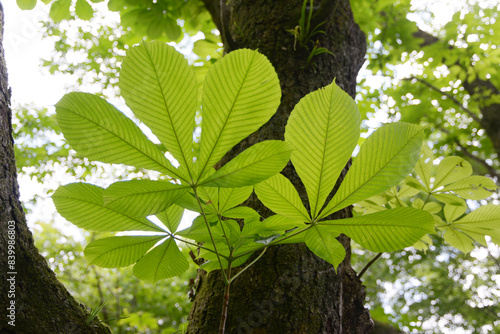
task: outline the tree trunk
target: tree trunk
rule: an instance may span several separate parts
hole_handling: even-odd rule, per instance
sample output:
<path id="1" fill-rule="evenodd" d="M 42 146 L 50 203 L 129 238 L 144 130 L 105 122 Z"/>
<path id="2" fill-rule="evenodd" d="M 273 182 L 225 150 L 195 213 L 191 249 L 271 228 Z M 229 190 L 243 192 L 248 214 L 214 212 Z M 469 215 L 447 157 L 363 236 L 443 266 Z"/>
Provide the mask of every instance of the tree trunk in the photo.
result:
<path id="1" fill-rule="evenodd" d="M 3 40 L 3 9 L 0 2 L 0 269 L 0 294 L 1 308 L 0 333 L 21 333 L 25 334 L 54 333 L 75 334 L 82 333 L 110 333 L 109 327 L 94 320 L 91 324 L 86 324 L 88 313 L 83 306 L 75 300 L 58 280 L 36 248 L 19 200 L 19 193 L 12 135 L 10 100 L 10 91 L 8 87 L 7 74 L 2 44 Z"/>
<path id="2" fill-rule="evenodd" d="M 300 45 L 289 31 L 295 29 L 300 19 L 302 0 L 256 1 L 234 0 L 229 1 L 203 0 L 221 32 L 226 53 L 242 47 L 257 50 L 267 56 L 277 71 L 282 88 L 282 101 L 277 113 L 267 124 L 239 144 L 223 159 L 223 163 L 236 155 L 247 147 L 263 140 L 274 139 L 284 139 L 284 129 L 289 115 L 298 101 L 306 94 L 331 83 L 335 77 L 337 84 L 354 98 L 357 73 L 363 63 L 366 50 L 365 36 L 354 21 L 348 0 L 330 0 L 316 1 L 313 9 L 314 17 L 311 24 L 311 29 L 324 22 L 320 29 L 326 33 L 313 36 L 307 47 Z M 336 273 L 332 265 L 314 256 L 303 244 L 287 245 L 271 247 L 261 259 L 234 282 L 231 287 L 226 333 L 366 333 L 371 331 L 373 325 L 368 312 L 363 305 L 365 298 L 364 288 L 350 265 L 350 240 L 344 236 L 339 238 L 347 252 L 345 260 L 338 268 Z M 188 334 L 217 332 L 222 305 L 224 287 L 220 271 L 207 274 L 199 273 L 200 282 L 190 316 Z M 295 185 L 304 200 L 307 195 L 290 162 L 283 172 Z M 333 56 L 326 53 L 313 57 L 309 65 L 307 59 L 315 43 L 333 52 Z M 245 204 L 254 208 L 263 216 L 271 215 L 254 196 Z M 351 213 L 349 207 L 329 218 L 349 217 Z M 223 11 L 219 6 L 222 2 Z"/>

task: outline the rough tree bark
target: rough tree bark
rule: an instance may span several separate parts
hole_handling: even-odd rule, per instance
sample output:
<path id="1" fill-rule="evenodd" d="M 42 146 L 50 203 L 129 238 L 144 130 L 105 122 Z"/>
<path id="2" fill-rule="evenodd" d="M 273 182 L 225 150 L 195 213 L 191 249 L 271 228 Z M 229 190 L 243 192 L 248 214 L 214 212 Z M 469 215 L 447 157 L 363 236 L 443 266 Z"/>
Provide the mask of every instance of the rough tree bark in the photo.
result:
<path id="1" fill-rule="evenodd" d="M 282 90 L 282 101 L 277 113 L 267 124 L 242 142 L 225 157 L 226 161 L 246 148 L 260 141 L 270 139 L 284 139 L 284 129 L 289 115 L 296 103 L 306 94 L 330 83 L 336 77 L 336 83 L 354 98 L 357 73 L 363 63 L 366 50 L 365 36 L 354 21 L 348 0 L 331 0 L 315 1 L 314 14 L 311 29 L 322 22 L 325 33 L 314 37 L 312 42 L 331 51 L 333 55 L 323 54 L 313 58 L 312 64 L 307 65 L 307 58 L 311 50 L 298 45 L 290 31 L 298 25 L 303 0 L 246 1 L 242 0 L 221 1 L 217 0 L 203 0 L 222 34 L 226 52 L 241 48 L 256 49 L 268 57 L 278 73 Z M 373 324 L 364 306 L 365 290 L 350 265 L 350 240 L 344 236 L 340 238 L 347 251 L 347 257 L 335 273 L 333 266 L 313 255 L 304 245 L 289 245 L 273 247 L 252 267 L 244 273 L 232 284 L 226 333 L 366 333 L 371 331 Z M 199 275 L 200 282 L 190 316 L 189 334 L 215 333 L 218 327 L 223 297 L 223 281 L 219 272 Z M 304 200 L 305 190 L 290 164 L 283 173 L 292 180 Z M 254 208 L 264 216 L 270 215 L 253 196 L 246 204 Z M 351 214 L 350 208 L 336 214 L 332 218 L 346 217 Z"/>
<path id="2" fill-rule="evenodd" d="M 3 9 L 0 2 L 0 302 L 1 308 L 0 333 L 4 334 L 15 333 L 32 334 L 47 333 L 81 334 L 86 333 L 110 333 L 109 328 L 101 323 L 94 322 L 90 324 L 86 324 L 88 313 L 83 306 L 75 300 L 58 280 L 36 248 L 32 235 L 26 223 L 26 219 L 20 203 L 12 134 L 10 100 L 10 91 L 8 87 L 7 76 L 3 47 Z"/>

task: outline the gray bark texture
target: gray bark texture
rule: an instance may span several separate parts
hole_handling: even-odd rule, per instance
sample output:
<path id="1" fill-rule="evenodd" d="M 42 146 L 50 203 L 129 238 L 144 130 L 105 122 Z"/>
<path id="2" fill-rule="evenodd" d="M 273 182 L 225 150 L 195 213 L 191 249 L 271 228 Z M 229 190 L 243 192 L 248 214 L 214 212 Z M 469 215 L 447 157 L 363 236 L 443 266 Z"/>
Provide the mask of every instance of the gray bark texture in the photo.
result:
<path id="1" fill-rule="evenodd" d="M 25 215 L 19 199 L 19 192 L 12 134 L 10 99 L 10 91 L 8 87 L 7 74 L 3 48 L 3 28 L 4 18 L 3 9 L 0 2 L 0 306 L 0 333 L 35 334 L 80 334 L 89 333 L 93 334 L 110 333 L 109 327 L 95 321 L 87 325 L 88 311 L 70 295 L 66 289 L 58 280 L 36 248 L 32 235 L 27 225 Z"/>
<path id="2" fill-rule="evenodd" d="M 223 160 L 222 164 L 253 144 L 268 139 L 284 139 L 284 130 L 289 114 L 300 99 L 308 93 L 331 83 L 334 79 L 341 88 L 354 98 L 357 74 L 364 61 L 366 46 L 365 36 L 354 21 L 348 0 L 326 0 L 314 2 L 313 15 L 311 29 L 324 22 L 320 29 L 326 33 L 314 36 L 307 47 L 298 45 L 293 34 L 288 32 L 298 26 L 303 0 L 246 1 L 242 0 L 221 1 L 217 0 L 203 0 L 221 33 L 226 53 L 242 47 L 257 50 L 267 56 L 277 71 L 282 89 L 282 99 L 276 115 L 265 125 L 234 148 Z M 332 265 L 315 256 L 303 244 L 287 245 L 271 247 L 259 261 L 231 284 L 231 290 L 226 333 L 326 333 L 368 333 L 374 328 L 369 313 L 364 307 L 365 291 L 350 264 L 350 239 L 341 235 L 340 240 L 346 249 L 347 256 L 336 272 Z M 224 286 L 221 273 L 216 271 L 208 274 L 200 272 L 199 283 L 189 321 L 188 334 L 217 333 L 221 312 Z M 305 201 L 306 193 L 290 162 L 283 172 L 294 184 Z M 271 214 L 254 196 L 245 204 L 254 208 L 264 217 Z M 308 65 L 307 58 L 316 43 L 332 52 L 315 56 Z M 332 219 L 351 216 L 349 208 L 332 215 Z"/>

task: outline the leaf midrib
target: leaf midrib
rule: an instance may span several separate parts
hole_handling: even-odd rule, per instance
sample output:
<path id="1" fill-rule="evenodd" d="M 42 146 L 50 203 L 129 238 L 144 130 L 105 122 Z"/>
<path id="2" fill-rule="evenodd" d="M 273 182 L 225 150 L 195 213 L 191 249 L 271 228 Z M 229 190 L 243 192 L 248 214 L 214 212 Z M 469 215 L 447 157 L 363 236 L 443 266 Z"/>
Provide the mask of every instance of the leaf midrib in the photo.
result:
<path id="1" fill-rule="evenodd" d="M 233 101 L 223 125 L 221 130 L 218 135 L 216 140 L 205 162 L 205 163 L 198 176 L 198 181 L 197 179 L 198 182 L 200 177 L 201 178 L 210 160 L 225 129 L 232 112 L 233 112 L 234 107 L 243 87 L 253 62 L 257 54 L 253 53 L 252 57 L 245 73 L 243 79 L 236 95 Z M 202 130 L 202 137 L 203 135 L 203 128 Z"/>
<path id="2" fill-rule="evenodd" d="M 106 131 L 113 136 L 119 139 L 127 144 L 132 148 L 143 155 L 144 156 L 150 159 L 156 163 L 160 166 L 164 168 L 170 173 L 182 180 L 185 181 L 180 175 L 175 172 L 172 171 L 169 167 L 158 161 L 154 158 L 148 155 L 143 152 L 137 147 L 136 147 L 131 143 L 127 140 L 119 136 L 105 127 L 93 120 L 83 116 L 82 114 L 74 112 L 71 110 L 65 107 L 57 107 L 59 108 L 67 111 L 88 121 L 97 126 L 97 127 Z M 148 140 L 147 137 L 146 140 Z"/>
<path id="3" fill-rule="evenodd" d="M 172 130 L 183 159 L 190 178 L 192 179 L 191 170 L 189 167 L 190 166 L 187 161 L 186 158 L 185 154 L 178 137 L 176 129 L 174 126 L 174 123 L 170 114 L 170 112 L 164 93 L 163 88 L 160 84 L 160 80 L 159 79 L 157 70 L 155 65 L 152 59 L 148 49 L 146 46 L 145 42 L 143 40 L 143 44 L 146 51 L 146 53 L 151 64 L 153 68 L 154 73 L 156 77 L 162 98 L 167 112 L 168 118 L 170 122 L 170 127 Z"/>
<path id="4" fill-rule="evenodd" d="M 323 215 L 321 211 L 319 215 L 322 219 L 323 218 L 334 212 L 333 210 L 337 209 L 341 204 L 345 202 L 352 196 L 360 189 L 366 185 L 368 183 L 392 162 L 395 158 L 399 156 L 399 154 L 404 148 L 408 146 L 408 144 L 414 140 L 416 136 L 417 136 L 424 130 L 420 129 L 415 135 L 410 138 L 406 144 L 406 145 L 402 146 L 401 148 L 385 165 L 380 168 L 378 172 L 368 179 L 356 189 L 353 191 L 346 197 L 340 202 L 336 204 L 330 209 L 329 210 L 327 215 Z M 332 200 L 332 202 L 335 198 L 337 194 L 336 194 Z"/>

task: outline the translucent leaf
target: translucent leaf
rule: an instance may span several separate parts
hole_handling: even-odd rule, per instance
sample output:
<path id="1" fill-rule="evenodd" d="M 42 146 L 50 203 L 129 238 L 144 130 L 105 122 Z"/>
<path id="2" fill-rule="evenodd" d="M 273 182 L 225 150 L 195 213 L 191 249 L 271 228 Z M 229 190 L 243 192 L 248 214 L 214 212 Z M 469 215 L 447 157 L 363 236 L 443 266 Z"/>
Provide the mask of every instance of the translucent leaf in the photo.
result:
<path id="1" fill-rule="evenodd" d="M 92 160 L 110 163 L 119 163 L 141 168 L 151 169 L 174 176 L 176 176 L 178 172 L 158 149 L 142 132 L 132 121 L 105 100 L 95 95 L 84 93 L 68 93 L 56 105 L 57 120 L 65 137 L 73 148 L 80 154 Z"/>
<path id="2" fill-rule="evenodd" d="M 72 183 L 58 188 L 52 196 L 52 199 L 58 212 L 69 221 L 82 228 L 95 231 L 135 231 L 133 230 L 165 232 L 160 228 L 147 219 L 131 217 L 124 214 L 103 206 L 103 197 L 104 189 L 94 185 L 83 183 Z"/>
<path id="3" fill-rule="evenodd" d="M 472 231 L 476 228 L 485 229 L 492 229 L 490 230 L 500 229 L 500 206 L 491 204 L 487 205 L 484 205 L 473 211 L 461 219 L 452 223 L 452 226 L 462 229 L 468 229 Z"/>
<path id="4" fill-rule="evenodd" d="M 104 192 L 104 206 L 134 217 L 143 217 L 156 214 L 165 210 L 174 203 L 186 193 L 188 189 L 187 187 L 165 181 L 141 180 L 126 181 L 116 182 L 110 185 Z"/>
<path id="5" fill-rule="evenodd" d="M 339 189 L 333 198 L 321 214 L 320 219 L 330 214 L 355 203 L 387 190 L 398 183 L 410 173 L 418 160 L 423 137 L 423 128 L 412 124 L 400 122 L 384 125 L 369 136 L 361 148 Z"/>
<path id="6" fill-rule="evenodd" d="M 53 23 L 57 23 L 65 19 L 69 19 L 71 17 L 70 10 L 71 0 L 57 0 L 52 3 L 49 14 L 50 18 L 55 22 Z"/>
<path id="7" fill-rule="evenodd" d="M 430 233 L 434 233 L 434 221 L 432 215 L 425 211 L 407 207 L 403 207 L 374 213 L 352 218 L 326 221 L 319 222 L 318 224 L 325 227 L 327 231 L 342 233 L 348 236 L 363 247 L 374 252 L 389 252 L 405 248 L 414 244 L 426 234 Z"/>
<path id="8" fill-rule="evenodd" d="M 155 283 L 159 280 L 168 278 L 180 275 L 189 268 L 189 264 L 184 255 L 180 251 L 172 238 L 171 237 L 149 252 L 136 263 L 133 268 L 133 272 L 136 277 L 140 279 Z"/>
<path id="9" fill-rule="evenodd" d="M 250 185 L 249 187 L 231 188 L 219 188 L 203 187 L 199 188 L 199 194 L 205 202 L 207 208 L 213 213 L 222 215 L 225 211 L 245 201 L 249 197 L 253 189 Z"/>
<path id="10" fill-rule="evenodd" d="M 20 9 L 25 10 L 31 10 L 36 6 L 37 0 L 17 0 L 17 4 Z"/>
<path id="11" fill-rule="evenodd" d="M 78 17 L 83 20 L 89 20 L 93 17 L 94 13 L 94 11 L 92 7 L 87 1 L 88 0 L 77 0 L 75 6 L 75 12 Z"/>
<path id="12" fill-rule="evenodd" d="M 129 50 L 123 62 L 119 84 L 121 92 L 127 104 L 141 121 L 148 126 L 174 157 L 183 167 L 190 169 L 193 159 L 192 147 L 197 99 L 196 81 L 194 72 L 190 67 L 184 57 L 171 46 L 160 42 L 144 42 Z"/>
<path id="13" fill-rule="evenodd" d="M 453 228 L 446 228 L 444 235 L 444 239 L 447 243 L 456 248 L 464 253 L 468 253 L 474 249 L 474 242 L 470 237 L 463 233 Z"/>
<path id="14" fill-rule="evenodd" d="M 276 175 L 263 182 L 255 185 L 255 192 L 261 202 L 267 207 L 276 213 L 294 219 L 306 222 L 311 220 L 307 211 L 303 204 L 301 199 L 297 191 L 291 182 L 284 176 L 280 174 L 276 174 Z"/>
<path id="15" fill-rule="evenodd" d="M 423 207 L 422 209 L 427 211 L 432 214 L 436 214 L 442 210 L 442 207 L 439 203 L 435 202 L 427 202 Z"/>
<path id="16" fill-rule="evenodd" d="M 290 146 L 283 141 L 269 140 L 254 145 L 244 151 L 234 158 L 212 175 L 198 184 L 211 187 L 228 187 L 232 188 L 253 185 L 267 179 L 281 171 L 286 165 L 290 158 L 291 150 Z"/>
<path id="17" fill-rule="evenodd" d="M 479 200 L 484 199 L 492 195 L 492 194 L 497 188 L 496 184 L 490 179 L 486 177 L 476 175 L 467 177 L 448 185 L 443 188 L 440 192 L 447 192 L 452 191 L 461 197 L 466 199 Z"/>
<path id="18" fill-rule="evenodd" d="M 306 231 L 305 240 L 306 245 L 314 254 L 333 265 L 335 270 L 345 257 L 346 253 L 343 245 L 335 238 L 340 234 L 331 231 L 326 226 L 315 226 Z"/>
<path id="19" fill-rule="evenodd" d="M 422 146 L 420 154 L 420 158 L 415 166 L 415 171 L 424 185 L 427 191 L 430 191 L 431 187 L 431 178 L 434 166 L 433 163 L 434 157 L 432 151 L 425 142 Z"/>
<path id="20" fill-rule="evenodd" d="M 461 206 L 466 204 L 465 203 L 464 199 L 461 198 L 456 195 L 449 194 L 445 194 L 433 193 L 432 196 L 439 201 L 448 204 Z"/>
<path id="21" fill-rule="evenodd" d="M 345 166 L 357 144 L 360 132 L 360 114 L 352 98 L 334 83 L 309 94 L 302 98 L 292 111 L 286 127 L 285 136 L 286 141 L 291 144 L 294 149 L 291 159 L 295 168 L 306 188 L 310 204 L 312 217 L 316 217 L 327 197 L 331 192 L 342 170 Z"/>
<path id="22" fill-rule="evenodd" d="M 459 218 L 466 212 L 467 207 L 464 202 L 463 205 L 459 205 L 447 204 L 444 207 L 444 214 L 447 222 L 450 223 Z"/>
<path id="23" fill-rule="evenodd" d="M 184 208 L 174 204 L 169 207 L 164 211 L 155 215 L 167 228 L 171 233 L 175 233 L 182 219 L 184 211 Z"/>
<path id="24" fill-rule="evenodd" d="M 223 216 L 228 218 L 241 219 L 245 219 L 245 223 L 248 220 L 257 220 L 261 217 L 260 216 L 257 211 L 249 207 L 242 206 L 238 207 L 232 208 L 223 212 Z"/>
<path id="25" fill-rule="evenodd" d="M 459 157 L 453 156 L 444 158 L 440 163 L 437 168 L 436 176 L 433 188 L 431 189 L 436 189 L 464 178 L 470 176 L 472 172 L 472 167 L 467 161 Z"/>
<path id="26" fill-rule="evenodd" d="M 85 257 L 90 265 L 95 265 L 107 268 L 116 268 L 128 266 L 136 262 L 152 247 L 166 236 L 119 236 L 115 237 L 112 237 L 100 239 L 90 243 L 85 249 Z"/>
<path id="27" fill-rule="evenodd" d="M 197 164 L 200 176 L 217 163 L 227 151 L 267 122 L 275 112 L 280 102 L 281 91 L 277 75 L 272 66 L 265 56 L 255 51 L 244 49 L 240 49 L 230 53 L 214 64 L 210 69 L 205 79 L 202 102 L 203 106 L 202 113 L 203 122 L 200 143 L 200 156 Z"/>

